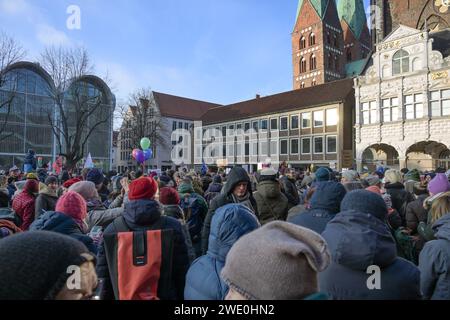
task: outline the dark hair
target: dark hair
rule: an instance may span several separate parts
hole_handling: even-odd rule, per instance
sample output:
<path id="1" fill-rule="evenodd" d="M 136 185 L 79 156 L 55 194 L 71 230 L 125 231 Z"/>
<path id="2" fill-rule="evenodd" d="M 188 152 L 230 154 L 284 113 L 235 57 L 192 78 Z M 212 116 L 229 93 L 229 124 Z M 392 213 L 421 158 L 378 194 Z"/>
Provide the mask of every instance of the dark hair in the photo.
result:
<path id="1" fill-rule="evenodd" d="M 8 194 L 4 193 L 6 192 L 0 191 L 0 208 L 7 208 L 9 205 L 9 198 Z"/>

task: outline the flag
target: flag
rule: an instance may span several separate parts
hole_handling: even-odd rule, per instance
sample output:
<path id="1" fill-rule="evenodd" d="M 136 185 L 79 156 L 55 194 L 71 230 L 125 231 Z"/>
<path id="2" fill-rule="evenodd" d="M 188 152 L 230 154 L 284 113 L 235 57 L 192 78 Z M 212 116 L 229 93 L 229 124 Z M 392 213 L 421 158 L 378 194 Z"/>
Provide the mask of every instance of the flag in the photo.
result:
<path id="1" fill-rule="evenodd" d="M 88 169 L 94 168 L 94 165 L 92 159 L 91 154 L 89 153 L 85 163 L 84 168 L 90 168 Z"/>
<path id="2" fill-rule="evenodd" d="M 208 167 L 205 162 L 203 158 L 202 163 L 201 174 L 204 175 L 207 173 L 208 169 Z"/>

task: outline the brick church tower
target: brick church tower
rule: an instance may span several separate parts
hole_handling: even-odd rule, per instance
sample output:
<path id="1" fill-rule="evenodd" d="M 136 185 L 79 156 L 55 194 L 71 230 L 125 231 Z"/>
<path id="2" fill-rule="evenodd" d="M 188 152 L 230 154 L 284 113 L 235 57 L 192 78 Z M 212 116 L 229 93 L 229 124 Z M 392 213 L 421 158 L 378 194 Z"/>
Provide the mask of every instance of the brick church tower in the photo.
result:
<path id="1" fill-rule="evenodd" d="M 337 10 L 335 0 L 299 0 L 296 21 L 292 36 L 293 78 L 293 89 L 299 89 L 309 87 L 341 79 L 345 77 L 345 72 L 344 41 L 343 32 Z"/>

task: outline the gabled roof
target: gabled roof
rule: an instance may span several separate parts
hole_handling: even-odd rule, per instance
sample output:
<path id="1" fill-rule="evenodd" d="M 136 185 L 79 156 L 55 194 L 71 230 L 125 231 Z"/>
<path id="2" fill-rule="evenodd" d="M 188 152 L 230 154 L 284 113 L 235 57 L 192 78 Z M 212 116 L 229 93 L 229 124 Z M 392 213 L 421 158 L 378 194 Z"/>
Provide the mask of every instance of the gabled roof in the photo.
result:
<path id="1" fill-rule="evenodd" d="M 201 116 L 210 109 L 222 106 L 221 105 L 177 96 L 162 93 L 153 91 L 153 95 L 162 116 L 190 120 L 200 120 Z"/>
<path id="2" fill-rule="evenodd" d="M 344 79 L 308 88 L 296 90 L 259 98 L 230 105 L 221 107 L 219 113 L 217 108 L 211 109 L 203 115 L 202 120 L 205 124 L 212 124 L 240 120 L 260 116 L 320 106 L 344 101 L 350 94 L 354 95 L 353 84 L 353 79 Z"/>
<path id="3" fill-rule="evenodd" d="M 307 1 L 309 1 L 321 19 L 323 19 L 324 16 L 329 2 L 329 0 L 306 0 Z M 297 12 L 296 21 L 298 20 L 303 3 L 305 0 L 301 0 L 299 0 Z"/>
<path id="4" fill-rule="evenodd" d="M 365 11 L 364 6 L 363 0 L 339 0 L 338 5 L 338 13 L 340 20 L 344 20 L 349 26 L 354 35 L 358 39 L 360 39 L 364 27 L 367 27 L 367 19 Z"/>

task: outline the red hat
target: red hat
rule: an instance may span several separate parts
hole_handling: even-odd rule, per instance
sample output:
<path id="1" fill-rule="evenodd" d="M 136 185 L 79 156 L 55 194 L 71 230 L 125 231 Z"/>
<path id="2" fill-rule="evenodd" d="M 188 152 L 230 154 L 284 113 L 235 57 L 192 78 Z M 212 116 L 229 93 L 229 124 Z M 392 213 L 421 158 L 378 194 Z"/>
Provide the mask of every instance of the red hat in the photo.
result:
<path id="1" fill-rule="evenodd" d="M 131 182 L 129 186 L 129 191 L 128 196 L 129 200 L 138 200 L 143 199 L 152 200 L 157 191 L 158 187 L 157 182 L 153 178 L 149 177 L 141 177 Z"/>
<path id="2" fill-rule="evenodd" d="M 68 180 L 63 184 L 63 187 L 67 189 L 71 187 L 74 184 L 78 182 L 83 181 L 77 178 L 73 178 Z"/>
<path id="3" fill-rule="evenodd" d="M 180 202 L 180 198 L 177 191 L 173 188 L 171 187 L 165 187 L 160 190 L 159 199 L 160 202 L 165 205 L 178 205 Z"/>
<path id="4" fill-rule="evenodd" d="M 85 219 L 87 215 L 87 206 L 85 201 L 83 197 L 77 193 L 73 191 L 69 191 L 61 196 L 56 204 L 55 211 L 59 212 L 71 217 L 76 220 L 81 221 Z"/>

